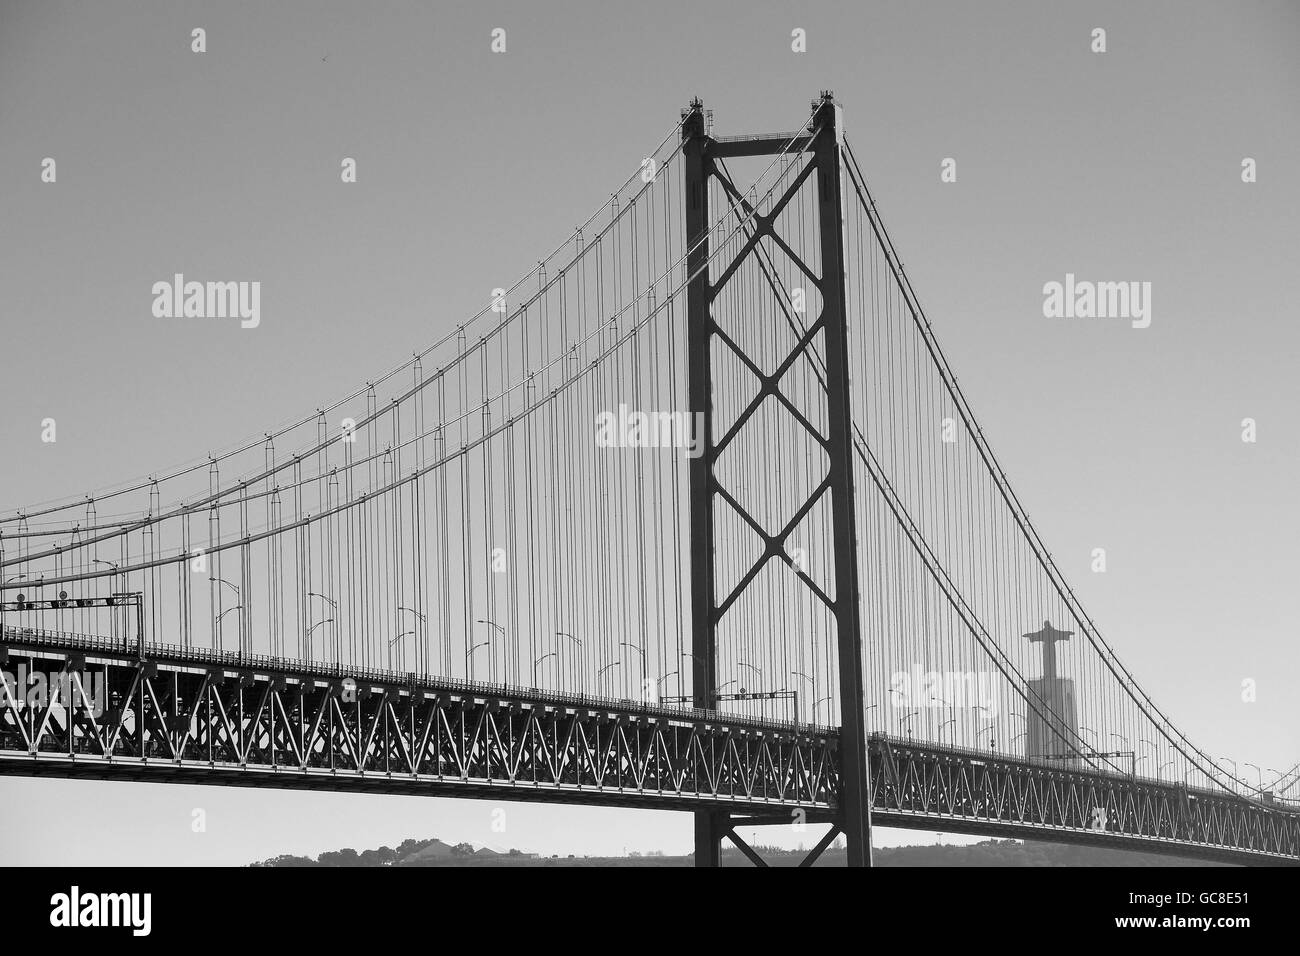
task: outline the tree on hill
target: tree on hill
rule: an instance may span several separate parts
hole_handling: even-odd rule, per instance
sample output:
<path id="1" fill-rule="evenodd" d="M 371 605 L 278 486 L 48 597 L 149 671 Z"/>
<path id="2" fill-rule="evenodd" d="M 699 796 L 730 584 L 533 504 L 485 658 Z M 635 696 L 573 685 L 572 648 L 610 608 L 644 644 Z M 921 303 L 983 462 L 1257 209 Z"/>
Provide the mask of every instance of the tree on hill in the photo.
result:
<path id="1" fill-rule="evenodd" d="M 434 842 L 433 840 L 416 840 L 412 838 L 408 838 L 401 843 L 397 849 L 397 854 L 399 858 L 404 858 L 424 848 Z"/>
<path id="2" fill-rule="evenodd" d="M 328 851 L 321 854 L 318 858 L 318 863 L 323 866 L 350 867 L 360 865 L 360 857 L 356 850 L 351 848 L 346 848 L 336 851 Z"/>
<path id="3" fill-rule="evenodd" d="M 315 860 L 305 856 L 300 856 L 288 854 L 284 854 L 267 860 L 252 864 L 255 867 L 278 867 L 313 866 L 317 865 Z"/>
<path id="4" fill-rule="evenodd" d="M 397 858 L 397 853 L 391 848 L 387 846 L 382 846 L 376 849 L 369 849 L 362 852 L 359 858 L 359 864 L 364 866 L 391 865 Z"/>

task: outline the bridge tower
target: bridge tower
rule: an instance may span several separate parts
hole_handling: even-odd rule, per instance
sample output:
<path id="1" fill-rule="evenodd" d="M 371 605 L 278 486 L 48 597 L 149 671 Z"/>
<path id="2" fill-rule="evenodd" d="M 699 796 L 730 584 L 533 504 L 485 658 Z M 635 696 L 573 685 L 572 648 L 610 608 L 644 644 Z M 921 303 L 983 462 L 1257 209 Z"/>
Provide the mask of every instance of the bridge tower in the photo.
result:
<path id="1" fill-rule="evenodd" d="M 846 837 L 849 866 L 871 866 L 869 797 L 856 532 L 854 513 L 848 334 L 844 270 L 844 199 L 841 186 L 842 111 L 830 92 L 822 92 L 804 132 L 778 135 L 713 138 L 698 97 L 682 115 L 689 284 L 687 291 L 689 411 L 704 421 L 703 451 L 689 466 L 693 706 L 711 710 L 717 707 L 717 634 L 719 622 L 740 592 L 757 580 L 742 581 L 720 605 L 715 582 L 715 500 L 717 492 L 712 348 L 719 332 L 710 304 L 739 273 L 737 267 L 763 236 L 775 237 L 780 210 L 802 187 L 812 189 L 817 211 L 821 273 L 816 281 L 823 308 L 791 355 L 815 351 L 816 331 L 824 338 L 827 435 L 812 435 L 826 450 L 830 465 L 824 490 L 808 491 L 810 501 L 827 492 L 831 497 L 834 598 L 827 595 L 791 558 L 785 543 L 790 532 L 765 532 L 763 561 L 782 559 L 829 609 L 836 628 L 841 725 L 839 754 L 841 787 L 835 826 L 814 852 L 819 854 L 838 831 Z M 721 164 L 728 158 L 782 155 L 805 156 L 811 165 L 767 214 L 760 214 L 743 199 Z M 751 213 L 750 238 L 731 261 L 709 262 L 709 186 L 716 179 L 736 205 Z M 728 812 L 709 810 L 695 813 L 695 865 L 719 866 L 722 837 L 729 836 L 752 860 L 755 856 L 734 831 Z M 777 395 L 781 388 L 779 373 L 760 378 L 759 395 Z M 730 426 L 733 433 L 743 428 L 756 405 Z M 762 524 L 751 515 L 742 515 L 753 528 Z M 793 256 L 792 243 L 781 243 L 786 254 Z M 798 263 L 810 277 L 813 273 L 807 263 Z"/>

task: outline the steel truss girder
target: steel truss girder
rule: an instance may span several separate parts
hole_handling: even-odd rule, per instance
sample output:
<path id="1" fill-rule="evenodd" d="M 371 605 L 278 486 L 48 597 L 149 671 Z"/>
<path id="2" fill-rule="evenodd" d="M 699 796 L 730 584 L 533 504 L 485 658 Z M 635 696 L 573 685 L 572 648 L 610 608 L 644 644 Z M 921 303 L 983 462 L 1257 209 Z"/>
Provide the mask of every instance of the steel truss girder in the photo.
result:
<path id="1" fill-rule="evenodd" d="M 106 674 L 106 710 L 98 717 L 89 698 L 70 690 L 71 702 L 53 695 L 39 707 L 28 705 L 22 693 L 0 692 L 0 773 L 421 793 L 685 809 L 703 806 L 829 819 L 838 783 L 838 738 L 714 715 L 676 714 L 632 701 L 559 702 L 497 690 L 358 679 L 353 687 L 336 678 L 274 670 L 215 667 L 155 654 L 142 662 L 129 655 L 92 652 L 78 658 L 79 667 Z M 10 657 L 32 672 L 57 673 L 68 666 L 67 654 L 54 648 L 10 648 Z"/>
<path id="2" fill-rule="evenodd" d="M 1232 795 L 1123 776 L 1068 770 L 1006 758 L 997 754 L 932 747 L 917 742 L 874 736 L 870 739 L 872 819 L 882 825 L 1070 842 L 1236 862 L 1300 862 L 1300 814 Z"/>

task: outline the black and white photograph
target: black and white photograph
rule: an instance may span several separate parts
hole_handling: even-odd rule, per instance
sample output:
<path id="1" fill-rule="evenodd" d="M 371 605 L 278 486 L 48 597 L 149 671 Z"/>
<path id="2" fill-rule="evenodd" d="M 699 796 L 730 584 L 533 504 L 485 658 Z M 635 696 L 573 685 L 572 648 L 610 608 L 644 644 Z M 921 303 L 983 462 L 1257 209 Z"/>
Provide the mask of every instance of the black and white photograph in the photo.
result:
<path id="1" fill-rule="evenodd" d="M 736 869 L 859 869 L 858 875 L 795 875 L 777 891 L 841 913 L 849 893 L 903 925 L 1006 926 L 1154 945 L 1275 935 L 1290 921 L 1276 867 L 1300 864 L 1300 310 L 1300 4 L 1293 1 L 596 0 L 0 0 L 0 852 L 18 923 L 59 940 L 193 939 L 194 919 L 220 932 L 275 926 L 314 946 L 350 920 L 286 917 L 331 902 L 374 914 L 433 885 L 404 869 L 437 868 L 465 918 L 543 931 L 504 900 L 529 887 L 585 915 L 568 888 L 622 885 L 715 908 L 775 886 Z M 372 942 L 409 938 L 371 924 Z"/>

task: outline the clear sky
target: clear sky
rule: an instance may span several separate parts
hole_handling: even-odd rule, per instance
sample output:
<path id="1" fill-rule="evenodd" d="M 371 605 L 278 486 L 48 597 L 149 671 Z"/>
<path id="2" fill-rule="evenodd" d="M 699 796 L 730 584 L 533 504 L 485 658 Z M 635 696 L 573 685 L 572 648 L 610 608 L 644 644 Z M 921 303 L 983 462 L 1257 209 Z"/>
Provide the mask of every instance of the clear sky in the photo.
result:
<path id="1" fill-rule="evenodd" d="M 1030 515 L 1102 632 L 1170 717 L 1210 754 L 1280 769 L 1300 759 L 1300 614 L 1296 606 L 1300 405 L 1296 211 L 1300 208 L 1300 6 L 1279 3 L 659 3 L 23 2 L 0 0 L 0 449 L 0 509 L 82 493 L 226 447 L 348 391 L 441 335 L 562 240 L 665 135 L 692 94 L 704 97 L 720 134 L 797 128 L 819 90 L 834 89 L 883 215 L 964 389 Z M 280 853 L 369 846 L 427 836 L 566 854 L 689 847 L 688 816 L 508 805 L 506 833 L 491 831 L 493 803 L 1 778 L 0 825 L 8 862 L 243 862 Z M 151 284 L 177 272 L 261 281 L 260 328 L 153 318 Z M 1043 318 L 1043 285 L 1065 277 L 1152 282 L 1152 324 Z M 340 183 L 342 158 L 357 159 L 358 183 Z M 1092 548 L 1107 548 L 1108 572 L 1090 573 Z M 39 441 L 45 417 L 57 419 L 58 443 Z M 190 832 L 193 808 L 206 809 L 207 833 Z M 1245 417 L 1257 420 L 1258 442 L 1240 441 Z M 943 159 L 956 159 L 957 182 L 940 182 Z M 193 28 L 206 29 L 207 52 L 191 52 Z M 1256 160 L 1258 182 L 1242 183 L 1243 158 Z M 506 29 L 506 53 L 490 52 L 495 27 Z M 1090 51 L 1095 27 L 1106 29 L 1107 52 Z M 57 182 L 40 181 L 44 158 L 56 160 Z M 791 51 L 793 29 L 806 30 L 807 53 Z M 1258 700 L 1242 702 L 1242 680 L 1257 680 Z M 880 842 L 914 842 L 918 834 L 879 833 Z"/>

